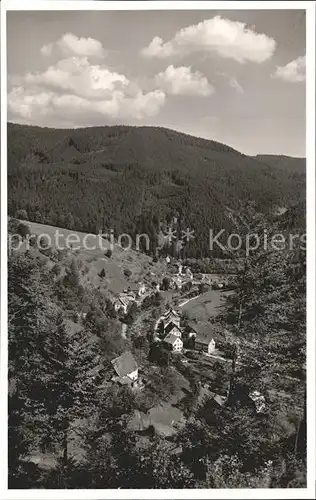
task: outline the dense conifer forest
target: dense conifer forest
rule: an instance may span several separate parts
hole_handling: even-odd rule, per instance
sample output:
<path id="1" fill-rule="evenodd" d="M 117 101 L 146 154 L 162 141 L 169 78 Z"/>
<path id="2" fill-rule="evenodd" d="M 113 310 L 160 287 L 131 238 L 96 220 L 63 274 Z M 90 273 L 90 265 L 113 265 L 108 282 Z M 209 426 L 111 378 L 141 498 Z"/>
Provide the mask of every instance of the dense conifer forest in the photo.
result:
<path id="1" fill-rule="evenodd" d="M 189 227 L 195 229 L 195 240 L 186 247 L 186 257 L 202 257 L 209 255 L 209 230 L 231 229 L 231 224 L 226 215 L 226 209 L 236 209 L 242 202 L 253 200 L 260 211 L 270 212 L 277 208 L 290 207 L 305 202 L 305 159 L 267 156 L 249 157 L 223 144 L 190 136 L 163 128 L 118 126 L 108 127 L 97 127 L 73 130 L 41 128 L 8 123 L 8 215 L 21 217 L 21 213 L 30 220 L 85 232 L 95 232 L 113 229 L 115 234 L 127 233 L 131 235 L 144 232 L 149 235 L 153 243 L 149 252 L 154 252 L 159 232 L 163 224 L 168 226 L 177 216 L 177 231 Z"/>

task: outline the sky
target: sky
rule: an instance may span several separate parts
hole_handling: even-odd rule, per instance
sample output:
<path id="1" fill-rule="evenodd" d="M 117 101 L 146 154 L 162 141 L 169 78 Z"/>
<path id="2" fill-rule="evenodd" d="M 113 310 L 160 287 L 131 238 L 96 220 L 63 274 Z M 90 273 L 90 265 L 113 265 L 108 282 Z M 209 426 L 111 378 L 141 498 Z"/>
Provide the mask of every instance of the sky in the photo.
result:
<path id="1" fill-rule="evenodd" d="M 18 123 L 52 127 L 74 127 L 117 124 L 162 126 L 227 144 L 246 154 L 283 154 L 291 156 L 305 156 L 305 12 L 296 10 L 240 10 L 204 11 L 24 11 L 8 12 L 7 22 L 8 76 L 8 120 Z"/>

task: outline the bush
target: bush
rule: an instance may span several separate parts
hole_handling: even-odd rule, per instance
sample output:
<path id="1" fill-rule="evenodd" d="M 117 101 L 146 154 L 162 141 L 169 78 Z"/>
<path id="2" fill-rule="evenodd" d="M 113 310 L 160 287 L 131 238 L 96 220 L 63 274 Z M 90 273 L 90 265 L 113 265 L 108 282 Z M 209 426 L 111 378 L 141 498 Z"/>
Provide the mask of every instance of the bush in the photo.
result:
<path id="1" fill-rule="evenodd" d="M 111 249 L 109 249 L 105 252 L 105 256 L 108 258 L 111 258 L 112 254 L 113 253 Z"/>
<path id="2" fill-rule="evenodd" d="M 19 224 L 17 228 L 17 232 L 23 239 L 27 237 L 29 235 L 31 235 L 31 231 L 29 226 L 26 224 L 22 223 L 20 224 Z"/>
<path id="3" fill-rule="evenodd" d="M 61 271 L 61 266 L 62 265 L 56 264 L 52 267 L 51 272 L 56 276 L 60 275 Z"/>
<path id="4" fill-rule="evenodd" d="M 103 279 L 105 276 L 106 275 L 105 270 L 103 267 L 99 274 L 99 277 Z"/>
<path id="5" fill-rule="evenodd" d="M 130 277 L 132 276 L 132 271 L 129 269 L 125 269 L 124 271 L 124 275 L 129 278 Z"/>
<path id="6" fill-rule="evenodd" d="M 21 209 L 16 212 L 16 218 L 19 219 L 24 220 L 28 220 L 28 215 L 26 211 L 27 210 Z"/>
<path id="7" fill-rule="evenodd" d="M 170 286 L 170 279 L 168 277 L 164 277 L 162 281 L 162 285 L 161 286 L 162 290 L 166 290 L 165 291 L 169 290 Z"/>
<path id="8" fill-rule="evenodd" d="M 200 354 L 194 351 L 187 351 L 184 355 L 190 359 L 196 360 L 200 358 Z"/>
<path id="9" fill-rule="evenodd" d="M 14 218 L 10 217 L 8 223 L 8 233 L 14 234 L 18 233 L 18 228 L 20 224 L 19 220 L 18 220 Z"/>

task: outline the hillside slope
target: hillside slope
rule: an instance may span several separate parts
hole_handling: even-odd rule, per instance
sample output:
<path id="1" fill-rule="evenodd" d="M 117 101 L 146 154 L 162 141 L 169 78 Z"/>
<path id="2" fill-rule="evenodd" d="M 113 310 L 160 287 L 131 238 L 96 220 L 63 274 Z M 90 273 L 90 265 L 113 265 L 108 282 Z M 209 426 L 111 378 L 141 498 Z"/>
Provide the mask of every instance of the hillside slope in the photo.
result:
<path id="1" fill-rule="evenodd" d="M 304 171 L 306 164 L 306 159 L 299 157 L 291 157 L 283 155 L 264 155 L 255 155 L 254 159 L 272 167 L 276 167 L 277 168 L 286 170 L 288 172 L 299 173 Z"/>
<path id="2" fill-rule="evenodd" d="M 225 207 L 238 207 L 241 202 L 252 200 L 256 202 L 259 210 L 268 211 L 275 206 L 289 207 L 305 200 L 305 170 L 299 160 L 297 167 L 294 158 L 290 169 L 281 168 L 242 154 L 226 145 L 157 127 L 106 126 L 72 130 L 54 129 L 8 124 L 8 209 L 10 215 L 16 215 L 19 210 L 25 209 L 30 220 L 88 232 L 105 228 L 112 229 L 117 233 L 127 232 L 132 235 L 139 231 L 146 232 L 154 242 L 162 224 L 168 225 L 175 215 L 178 221 L 176 231 L 189 227 L 195 229 L 195 241 L 191 242 L 188 252 L 192 257 L 208 254 L 209 229 L 217 230 L 231 227 L 225 216 Z M 154 251 L 154 243 L 150 250 Z"/>

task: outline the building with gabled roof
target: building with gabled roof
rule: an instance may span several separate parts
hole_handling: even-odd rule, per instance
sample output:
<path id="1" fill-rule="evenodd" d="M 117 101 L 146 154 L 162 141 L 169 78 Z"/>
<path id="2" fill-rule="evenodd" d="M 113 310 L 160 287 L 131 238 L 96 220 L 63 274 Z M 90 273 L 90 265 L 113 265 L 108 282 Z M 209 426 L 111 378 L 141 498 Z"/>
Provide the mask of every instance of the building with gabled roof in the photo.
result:
<path id="1" fill-rule="evenodd" d="M 180 329 L 176 324 L 171 321 L 164 330 L 164 334 L 168 335 L 171 334 L 181 338 L 182 337 L 182 333 Z"/>
<path id="2" fill-rule="evenodd" d="M 138 366 L 136 361 L 134 357 L 131 352 L 126 352 L 111 361 L 112 364 L 117 376 L 112 377 L 112 380 L 119 383 L 123 385 L 133 385 L 137 381 L 138 377 Z"/>
<path id="3" fill-rule="evenodd" d="M 177 336 L 170 333 L 165 337 L 163 342 L 167 345 L 168 348 L 175 352 L 181 352 L 183 347 L 183 343 L 180 337 Z"/>
<path id="4" fill-rule="evenodd" d="M 214 353 L 216 346 L 216 342 L 219 338 L 218 334 L 214 330 L 211 325 L 197 324 L 191 322 L 188 324 L 189 332 L 189 337 L 194 337 L 195 341 L 195 348 L 201 350 L 205 351 L 209 354 Z"/>
<path id="5" fill-rule="evenodd" d="M 120 295 L 120 297 L 114 301 L 114 308 L 116 312 L 122 310 L 125 315 L 127 312 L 128 307 L 130 303 L 130 300 L 126 297 L 122 295 Z"/>
<path id="6" fill-rule="evenodd" d="M 161 319 L 164 323 L 164 327 L 165 329 L 168 325 L 171 322 L 179 327 L 180 325 L 180 314 L 175 310 L 171 308 L 161 317 Z"/>

